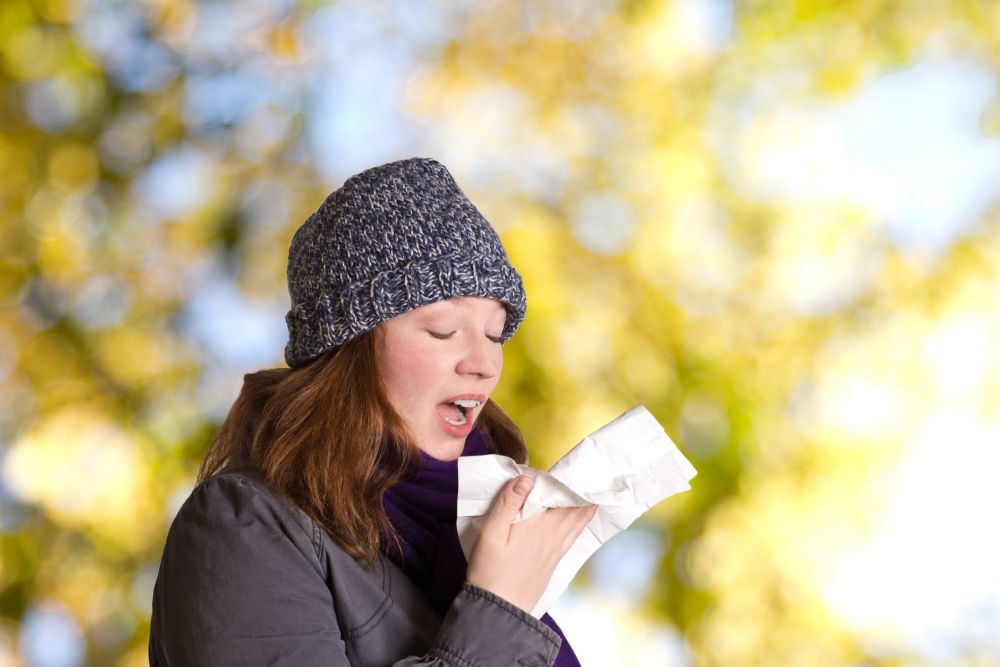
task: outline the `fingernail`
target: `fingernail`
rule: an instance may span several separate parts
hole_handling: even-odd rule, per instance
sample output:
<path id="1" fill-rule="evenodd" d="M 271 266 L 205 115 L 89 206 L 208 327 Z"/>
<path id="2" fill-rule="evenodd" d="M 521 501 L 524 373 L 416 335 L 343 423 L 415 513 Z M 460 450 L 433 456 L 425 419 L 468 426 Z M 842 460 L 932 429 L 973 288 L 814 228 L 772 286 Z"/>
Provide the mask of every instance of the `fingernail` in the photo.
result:
<path id="1" fill-rule="evenodd" d="M 533 486 L 530 479 L 526 477 L 521 477 L 514 485 L 513 489 L 516 494 L 522 496 L 527 496 Z"/>

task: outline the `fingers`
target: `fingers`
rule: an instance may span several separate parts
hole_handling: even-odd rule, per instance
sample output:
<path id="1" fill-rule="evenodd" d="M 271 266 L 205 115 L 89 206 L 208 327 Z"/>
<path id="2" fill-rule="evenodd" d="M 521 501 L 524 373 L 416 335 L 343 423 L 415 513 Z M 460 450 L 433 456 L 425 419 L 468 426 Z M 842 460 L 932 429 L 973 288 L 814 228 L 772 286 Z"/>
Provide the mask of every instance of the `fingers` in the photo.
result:
<path id="1" fill-rule="evenodd" d="M 510 536 L 515 520 L 534 484 L 532 478 L 522 475 L 508 482 L 497 496 L 483 525 L 481 535 L 487 539 L 506 542 Z M 596 514 L 598 508 L 597 504 L 566 508 L 552 508 L 544 511 L 540 517 L 535 517 L 545 522 L 554 539 L 553 546 L 565 552 L 579 536 Z"/>
<path id="2" fill-rule="evenodd" d="M 549 508 L 544 512 L 551 514 L 554 521 L 557 521 L 571 531 L 579 531 L 589 523 L 595 515 L 598 507 L 597 505 L 580 506 L 560 508 Z"/>
<path id="3" fill-rule="evenodd" d="M 507 483 L 498 495 L 483 525 L 482 534 L 506 541 L 510 528 L 533 486 L 531 478 L 522 475 Z"/>
<path id="4" fill-rule="evenodd" d="M 567 550 L 576 540 L 596 514 L 597 509 L 597 505 L 584 506 L 555 510 L 563 514 L 559 519 L 559 524 L 557 531 L 563 538 L 564 550 Z"/>
<path id="5" fill-rule="evenodd" d="M 568 533 L 564 542 L 564 549 L 568 550 L 570 547 L 582 533 L 592 520 L 596 514 L 598 507 L 597 505 L 574 508 L 573 519 Z"/>
<path id="6" fill-rule="evenodd" d="M 574 516 L 574 521 L 573 532 L 578 535 L 590 522 L 596 514 L 598 507 L 597 505 L 590 505 L 588 506 L 580 507 Z"/>
<path id="7" fill-rule="evenodd" d="M 531 518 L 518 523 L 513 523 L 533 485 L 532 480 L 524 477 L 509 481 L 497 495 L 470 556 L 467 577 L 469 582 L 495 594 L 526 611 L 530 611 L 541 597 L 558 564 L 588 523 L 592 520 L 597 509 L 595 505 L 567 508 L 550 508 Z M 516 487 L 519 482 L 524 486 Z"/>
<path id="8" fill-rule="evenodd" d="M 509 536 L 513 540 L 515 533 L 519 534 L 536 530 L 540 530 L 549 537 L 548 545 L 545 551 L 555 558 L 561 558 L 568 550 L 595 516 L 598 506 L 593 505 L 546 509 L 540 514 L 532 517 L 521 523 L 515 524 L 509 527 Z"/>

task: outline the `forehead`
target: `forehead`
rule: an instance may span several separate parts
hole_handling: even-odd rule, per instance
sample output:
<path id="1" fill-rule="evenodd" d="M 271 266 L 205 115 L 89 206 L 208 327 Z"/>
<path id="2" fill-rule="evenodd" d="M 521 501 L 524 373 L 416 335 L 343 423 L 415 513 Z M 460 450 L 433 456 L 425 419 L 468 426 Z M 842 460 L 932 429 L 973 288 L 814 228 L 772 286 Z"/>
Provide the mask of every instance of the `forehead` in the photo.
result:
<path id="1" fill-rule="evenodd" d="M 415 316 L 428 315 L 469 313 L 485 317 L 492 317 L 507 313 L 503 303 L 491 298 L 466 296 L 458 296 L 421 306 L 400 317 L 404 317 L 408 315 Z"/>

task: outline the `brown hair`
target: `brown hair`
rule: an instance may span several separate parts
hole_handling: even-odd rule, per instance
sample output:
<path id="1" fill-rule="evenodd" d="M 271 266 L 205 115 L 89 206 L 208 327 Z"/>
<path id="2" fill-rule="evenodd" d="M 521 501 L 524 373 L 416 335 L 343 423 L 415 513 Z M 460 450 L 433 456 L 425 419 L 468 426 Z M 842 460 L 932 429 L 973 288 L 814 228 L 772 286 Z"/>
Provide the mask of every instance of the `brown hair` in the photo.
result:
<path id="1" fill-rule="evenodd" d="M 374 331 L 369 331 L 302 367 L 264 370 L 245 375 L 242 390 L 213 440 L 199 469 L 199 483 L 233 464 L 249 464 L 258 470 L 271 487 L 289 498 L 319 525 L 349 554 L 372 565 L 376 557 L 381 537 L 398 538 L 381 505 L 383 492 L 406 477 L 418 464 L 418 451 L 403 420 L 391 406 L 380 377 Z M 519 429 L 494 402 L 488 399 L 476 423 L 492 451 L 524 463 L 527 452 Z"/>

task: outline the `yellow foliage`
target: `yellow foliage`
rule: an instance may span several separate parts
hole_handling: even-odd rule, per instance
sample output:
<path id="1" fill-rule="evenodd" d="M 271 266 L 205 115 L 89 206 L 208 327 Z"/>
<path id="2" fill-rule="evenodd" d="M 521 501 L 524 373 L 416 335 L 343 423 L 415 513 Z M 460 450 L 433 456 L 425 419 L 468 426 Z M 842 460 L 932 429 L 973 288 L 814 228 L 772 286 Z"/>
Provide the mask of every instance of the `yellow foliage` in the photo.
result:
<path id="1" fill-rule="evenodd" d="M 67 144 L 61 146 L 53 153 L 49 163 L 49 176 L 52 183 L 57 186 L 67 190 L 84 189 L 93 186 L 98 176 L 98 160 L 93 148 L 80 144 Z"/>
<path id="2" fill-rule="evenodd" d="M 40 25 L 30 25 L 13 31 L 8 37 L 0 42 L 0 52 L 8 69 L 15 78 L 25 80 L 35 80 L 50 75 L 62 66 L 68 54 L 68 44 L 61 30 Z M 12 14 L 8 13 L 4 18 L 8 19 Z"/>
<path id="3" fill-rule="evenodd" d="M 185 363 L 185 357 L 181 347 L 169 333 L 159 330 L 152 330 L 132 326 L 120 328 L 100 337 L 95 353 L 109 375 L 116 381 L 125 386 L 135 389 L 148 385 L 154 385 L 164 376 L 175 375 L 181 371 Z"/>
<path id="4" fill-rule="evenodd" d="M 45 19 L 54 23 L 70 23 L 79 17 L 81 13 L 84 0 L 45 0 L 42 4 L 42 11 Z"/>
<path id="5" fill-rule="evenodd" d="M 833 580 L 882 523 L 896 472 L 917 443 L 988 437 L 1000 411 L 1000 235 L 995 193 L 987 192 L 955 239 L 933 252 L 915 252 L 895 236 L 892 204 L 915 144 L 934 143 L 940 128 L 896 148 L 892 168 L 863 170 L 866 151 L 826 125 L 884 75 L 923 63 L 956 62 L 955 82 L 974 69 L 995 85 L 999 62 L 999 3 L 776 0 L 754 2 L 486 3 L 472 11 L 445 3 L 415 23 L 405 3 L 210 4 L 151 0 L 119 6 L 79 0 L 0 1 L 0 359 L 0 447 L 10 503 L 0 514 L 0 617 L 16 618 L 37 599 L 58 598 L 71 608 L 92 645 L 99 644 L 96 617 L 123 606 L 135 633 L 100 656 L 123 665 L 144 664 L 148 585 L 169 515 L 191 485 L 199 458 L 222 413 L 204 398 L 250 369 L 198 364 L 187 301 L 206 273 L 272 299 L 284 292 L 285 254 L 293 229 L 355 162 L 415 154 L 439 155 L 496 227 L 528 290 L 528 318 L 505 350 L 506 371 L 495 397 L 523 428 L 535 466 L 547 467 L 579 439 L 639 401 L 647 405 L 700 470 L 691 492 L 655 507 L 645 519 L 666 546 L 646 599 L 626 606 L 607 600 L 628 641 L 640 641 L 638 615 L 674 625 L 695 665 L 986 665 L 990 649 L 958 635 L 941 644 L 957 658 L 936 662 L 892 622 L 865 628 L 836 602 Z M 157 157 L 191 150 L 203 165 L 200 203 L 167 221 L 142 208 L 144 188 L 183 199 L 184 173 L 163 179 Z M 995 167 L 996 99 L 983 102 L 965 157 Z M 0 664 L 20 664 L 17 629 L 0 622 Z M 878 118 L 872 137 L 922 119 L 923 107 Z M 965 187 L 967 175 L 930 165 L 935 191 Z M 88 323 L 88 298 L 115 317 Z M 220 87 L 198 87 L 196 78 L 221 74 Z M 981 515 L 971 500 L 961 510 L 969 522 Z M 876 602 L 877 591 L 860 591 L 860 603 Z M 333 18 L 336 39 L 319 33 Z"/>
<path id="6" fill-rule="evenodd" d="M 4 476 L 14 493 L 25 501 L 39 504 L 56 520 L 68 526 L 95 530 L 113 541 L 130 545 L 140 544 L 148 537 L 147 518 L 149 510 L 147 490 L 150 482 L 147 465 L 143 458 L 143 447 L 137 437 L 109 419 L 101 412 L 82 404 L 55 413 L 25 431 L 14 444 L 5 460 Z"/>

